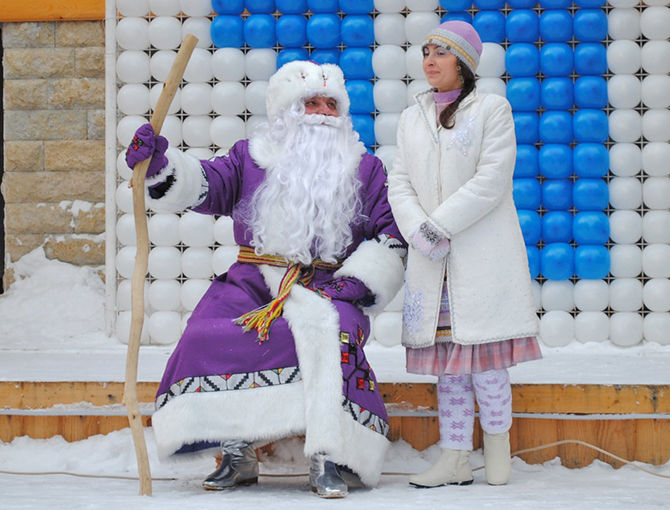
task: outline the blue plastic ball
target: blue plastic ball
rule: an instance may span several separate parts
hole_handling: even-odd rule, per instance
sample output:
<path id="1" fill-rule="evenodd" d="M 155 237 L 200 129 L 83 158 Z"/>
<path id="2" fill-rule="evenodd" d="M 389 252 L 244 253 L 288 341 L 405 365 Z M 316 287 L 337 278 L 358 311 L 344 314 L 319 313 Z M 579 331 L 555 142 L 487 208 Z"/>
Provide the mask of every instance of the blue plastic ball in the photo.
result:
<path id="1" fill-rule="evenodd" d="M 570 212 L 564 211 L 548 211 L 542 217 L 542 240 L 546 243 L 553 243 L 557 242 L 568 243 L 572 241 L 572 234 L 573 216 Z"/>
<path id="2" fill-rule="evenodd" d="M 283 47 L 301 47 L 305 45 L 307 41 L 306 29 L 307 21 L 305 17 L 301 15 L 283 15 L 276 21 L 276 34 L 277 40 Z"/>
<path id="3" fill-rule="evenodd" d="M 517 210 L 518 217 L 525 244 L 528 245 L 534 245 L 539 242 L 541 235 L 541 221 L 540 216 L 536 211 L 526 210 Z"/>
<path id="4" fill-rule="evenodd" d="M 277 69 L 281 68 L 285 64 L 292 61 L 299 60 L 306 60 L 310 57 L 306 49 L 300 48 L 292 48 L 288 49 L 283 49 L 278 52 L 277 56 L 276 65 Z"/>
<path id="5" fill-rule="evenodd" d="M 572 0 L 540 0 L 540 6 L 545 9 L 564 9 L 569 8 L 572 4 Z"/>
<path id="6" fill-rule="evenodd" d="M 574 251 L 571 245 L 566 243 L 549 243 L 541 251 L 541 272 L 546 279 L 553 280 L 565 280 L 571 278 L 574 273 Z"/>
<path id="7" fill-rule="evenodd" d="M 573 172 L 572 164 L 573 162 L 572 148 L 568 145 L 558 144 L 545 144 L 540 149 L 538 158 L 540 174 L 546 178 L 557 179 L 565 179 L 571 176 Z"/>
<path id="8" fill-rule="evenodd" d="M 599 76 L 581 76 L 575 81 L 574 88 L 575 104 L 580 108 L 606 108 L 608 101 L 608 96 L 607 83 L 605 79 Z"/>
<path id="9" fill-rule="evenodd" d="M 580 43 L 575 47 L 574 54 L 574 68 L 576 73 L 583 76 L 588 75 L 602 75 L 606 73 L 608 69 L 607 64 L 607 51 L 605 45 L 598 43 Z"/>
<path id="10" fill-rule="evenodd" d="M 272 13 L 276 10 L 275 1 L 273 0 L 245 0 L 245 6 L 248 11 L 253 14 L 257 13 L 261 13 L 266 14 Z"/>
<path id="11" fill-rule="evenodd" d="M 535 76 L 539 70 L 539 50 L 534 44 L 526 43 L 515 43 L 510 45 L 505 53 L 505 64 L 507 72 L 511 76 Z"/>
<path id="12" fill-rule="evenodd" d="M 308 5 L 309 9 L 314 13 L 334 13 L 338 11 L 339 7 L 338 0 L 307 0 Z"/>
<path id="13" fill-rule="evenodd" d="M 276 40 L 275 33 L 275 20 L 273 16 L 266 14 L 251 14 L 246 20 L 244 24 L 244 37 L 247 44 L 252 48 L 270 48 L 274 46 Z"/>
<path id="14" fill-rule="evenodd" d="M 577 142 L 590 142 L 603 143 L 607 141 L 609 131 L 608 118 L 606 113 L 602 110 L 588 109 L 581 109 L 576 111 L 573 120 L 574 137 Z"/>
<path id="15" fill-rule="evenodd" d="M 442 23 L 449 21 L 463 21 L 472 24 L 473 22 L 473 16 L 469 12 L 459 11 L 450 11 L 442 17 L 441 22 Z"/>
<path id="16" fill-rule="evenodd" d="M 575 181 L 573 188 L 573 202 L 576 209 L 582 211 L 601 211 L 607 209 L 609 202 L 609 190 L 606 182 L 602 179 L 596 179 L 582 178 Z"/>
<path id="17" fill-rule="evenodd" d="M 506 31 L 507 39 L 511 42 L 535 42 L 539 36 L 539 20 L 538 16 L 534 11 L 527 9 L 513 10 L 506 18 Z"/>
<path id="18" fill-rule="evenodd" d="M 374 26 L 372 18 L 366 15 L 349 15 L 344 18 L 341 23 L 341 33 L 342 43 L 349 47 L 370 47 L 374 42 Z"/>
<path id="19" fill-rule="evenodd" d="M 372 64 L 372 57 L 373 53 L 371 49 L 367 48 L 348 48 L 343 50 L 340 56 L 340 66 L 346 79 L 372 79 L 374 75 Z"/>
<path id="20" fill-rule="evenodd" d="M 364 14 L 372 12 L 374 9 L 374 0 L 339 0 L 340 9 L 344 12 L 348 14 Z"/>
<path id="21" fill-rule="evenodd" d="M 498 11 L 480 11 L 474 16 L 472 24 L 480 36 L 482 42 L 488 42 L 501 43 L 505 38 L 505 19 L 502 13 Z"/>
<path id="22" fill-rule="evenodd" d="M 592 42 L 604 40 L 607 36 L 608 23 L 607 16 L 601 9 L 578 9 L 575 14 L 573 23 L 574 29 L 574 34 L 576 39 L 583 42 Z"/>
<path id="23" fill-rule="evenodd" d="M 569 11 L 559 9 L 557 10 L 546 10 L 541 14 L 539 24 L 540 36 L 544 42 L 567 42 L 572 38 L 573 30 L 573 18 Z"/>
<path id="24" fill-rule="evenodd" d="M 284 14 L 300 14 L 304 13 L 307 9 L 307 0 L 276 0 L 276 6 L 278 11 Z"/>
<path id="25" fill-rule="evenodd" d="M 606 176 L 609 169 L 609 152 L 605 145 L 597 143 L 580 143 L 575 146 L 573 152 L 573 165 L 575 174 L 581 178 L 597 178 Z"/>
<path id="26" fill-rule="evenodd" d="M 243 21 L 241 17 L 229 15 L 221 15 L 215 17 L 212 21 L 210 27 L 210 33 L 214 46 L 221 48 L 224 47 L 233 47 L 238 48 L 244 45 L 244 36 Z"/>
<path id="27" fill-rule="evenodd" d="M 212 10 L 219 14 L 236 15 L 241 14 L 244 10 L 244 0 L 212 0 Z"/>
<path id="28" fill-rule="evenodd" d="M 537 110 L 540 105 L 540 83 L 538 79 L 529 77 L 524 77 L 520 78 L 513 78 L 509 80 L 506 89 L 506 95 L 508 100 L 514 111 L 528 111 L 532 112 Z"/>
<path id="29" fill-rule="evenodd" d="M 605 244 L 609 239 L 609 218 L 605 213 L 596 211 L 586 211 L 575 214 L 573 221 L 573 231 L 574 241 L 578 244 Z"/>
<path id="30" fill-rule="evenodd" d="M 547 43 L 540 51 L 540 68 L 546 77 L 559 76 L 568 76 L 572 73 L 574 65 L 573 54 L 571 47 L 565 43 Z"/>
<path id="31" fill-rule="evenodd" d="M 535 246 L 526 246 L 527 255 L 530 275 L 530 279 L 534 279 L 538 277 L 540 273 L 540 250 Z"/>
<path id="32" fill-rule="evenodd" d="M 522 178 L 518 179 L 513 179 L 513 197 L 517 209 L 536 210 L 540 207 L 541 201 L 541 187 L 539 181 L 534 178 Z"/>
<path id="33" fill-rule="evenodd" d="M 608 276 L 610 268 L 610 255 L 608 249 L 604 246 L 586 245 L 576 247 L 575 254 L 575 272 L 578 278 L 583 279 L 601 279 Z"/>
<path id="34" fill-rule="evenodd" d="M 440 0 L 440 4 L 447 12 L 456 11 L 466 11 L 472 7 L 472 0 Z"/>
<path id="35" fill-rule="evenodd" d="M 358 132 L 361 141 L 368 147 L 369 147 L 375 144 L 374 126 L 374 119 L 368 114 L 353 114 L 351 118 L 354 130 Z"/>
<path id="36" fill-rule="evenodd" d="M 606 0 L 575 0 L 575 4 L 579 7 L 584 8 L 597 8 L 602 7 L 606 4 Z"/>
<path id="37" fill-rule="evenodd" d="M 545 209 L 552 211 L 560 210 L 567 211 L 572 207 L 572 182 L 567 179 L 547 179 L 542 184 L 542 204 Z"/>
<path id="38" fill-rule="evenodd" d="M 316 50 L 313 50 L 310 55 L 310 60 L 311 60 L 319 64 L 332 64 L 339 65 L 340 51 L 337 49 L 320 49 Z"/>
<path id="39" fill-rule="evenodd" d="M 509 0 L 507 2 L 512 9 L 531 9 L 535 7 L 537 3 L 537 0 Z"/>
<path id="40" fill-rule="evenodd" d="M 541 117 L 539 124 L 540 139 L 545 143 L 570 144 L 573 140 L 573 129 L 572 115 L 566 111 L 545 111 Z"/>
<path id="41" fill-rule="evenodd" d="M 340 20 L 338 16 L 334 14 L 315 14 L 307 21 L 307 37 L 310 44 L 316 48 L 331 48 L 336 47 L 340 42 Z"/>
<path id="42" fill-rule="evenodd" d="M 539 171 L 538 160 L 538 150 L 534 145 L 522 144 L 517 146 L 516 157 L 514 172 L 514 178 L 534 177 L 538 175 Z"/>
<path id="43" fill-rule="evenodd" d="M 348 80 L 345 85 L 350 101 L 350 112 L 353 114 L 369 114 L 375 111 L 375 107 L 373 93 L 373 84 L 368 80 Z"/>
<path id="44" fill-rule="evenodd" d="M 573 107 L 574 103 L 573 88 L 573 81 L 569 78 L 556 77 L 552 78 L 547 78 L 542 81 L 541 88 L 541 103 L 545 110 L 568 110 Z"/>
<path id="45" fill-rule="evenodd" d="M 505 4 L 505 0 L 474 0 L 474 4 L 478 9 L 482 11 L 487 10 L 497 10 L 503 8 Z"/>
<path id="46" fill-rule="evenodd" d="M 533 144 L 539 142 L 539 117 L 537 113 L 531 112 L 513 112 L 513 117 L 515 126 L 516 140 L 518 144 Z"/>

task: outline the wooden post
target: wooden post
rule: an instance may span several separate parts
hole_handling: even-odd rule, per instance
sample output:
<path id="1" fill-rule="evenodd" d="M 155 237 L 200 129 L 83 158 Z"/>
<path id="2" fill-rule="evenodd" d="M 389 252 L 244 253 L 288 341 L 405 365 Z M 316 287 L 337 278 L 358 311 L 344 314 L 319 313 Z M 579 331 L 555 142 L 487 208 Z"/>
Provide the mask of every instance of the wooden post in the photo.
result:
<path id="1" fill-rule="evenodd" d="M 133 192 L 133 208 L 137 240 L 137 249 L 134 269 L 131 282 L 131 325 L 129 337 L 123 401 L 127 409 L 137 459 L 140 482 L 140 495 L 152 495 L 151 475 L 142 421 L 138 405 L 137 377 L 140 340 L 144 316 L 144 284 L 148 266 L 149 241 L 148 236 L 145 200 L 145 180 L 150 158 L 137 164 L 134 169 L 131 181 Z M 199 39 L 189 33 L 184 39 L 163 88 L 150 122 L 156 134 L 160 132 L 169 107 L 183 76 L 187 64 Z"/>

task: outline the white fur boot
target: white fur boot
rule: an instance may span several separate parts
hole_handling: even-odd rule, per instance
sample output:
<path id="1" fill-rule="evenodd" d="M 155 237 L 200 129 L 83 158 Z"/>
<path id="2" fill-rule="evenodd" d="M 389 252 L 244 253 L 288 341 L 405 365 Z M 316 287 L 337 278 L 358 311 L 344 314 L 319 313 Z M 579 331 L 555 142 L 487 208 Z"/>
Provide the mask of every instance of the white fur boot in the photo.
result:
<path id="1" fill-rule="evenodd" d="M 458 450 L 443 448 L 442 453 L 435 464 L 425 471 L 412 476 L 408 479 L 410 484 L 420 488 L 427 488 L 440 486 L 449 484 L 462 485 L 467 485 L 471 484 L 473 480 L 472 471 L 470 464 L 470 451 L 466 450 Z"/>
<path id="2" fill-rule="evenodd" d="M 488 434 L 484 432 L 483 442 L 486 480 L 491 485 L 503 485 L 507 483 L 510 477 L 511 465 L 509 431 L 497 434 Z"/>

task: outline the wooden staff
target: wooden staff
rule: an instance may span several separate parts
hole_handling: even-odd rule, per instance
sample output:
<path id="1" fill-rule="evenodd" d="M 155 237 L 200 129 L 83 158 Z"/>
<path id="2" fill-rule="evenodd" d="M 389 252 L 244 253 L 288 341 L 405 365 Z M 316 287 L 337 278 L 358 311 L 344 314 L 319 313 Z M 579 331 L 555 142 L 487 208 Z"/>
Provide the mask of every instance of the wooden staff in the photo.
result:
<path id="1" fill-rule="evenodd" d="M 148 265 L 149 244 L 145 200 L 145 178 L 151 158 L 137 164 L 134 169 L 130 184 L 133 189 L 133 207 L 137 244 L 135 264 L 131 282 L 131 326 L 129 336 L 123 401 L 127 409 L 137 460 L 140 485 L 140 495 L 152 495 L 151 475 L 142 421 L 138 406 L 137 377 L 140 340 L 144 319 L 144 286 Z M 150 122 L 156 134 L 160 132 L 169 107 L 181 82 L 187 64 L 199 39 L 189 33 L 184 40 L 172 66 L 151 118 Z"/>

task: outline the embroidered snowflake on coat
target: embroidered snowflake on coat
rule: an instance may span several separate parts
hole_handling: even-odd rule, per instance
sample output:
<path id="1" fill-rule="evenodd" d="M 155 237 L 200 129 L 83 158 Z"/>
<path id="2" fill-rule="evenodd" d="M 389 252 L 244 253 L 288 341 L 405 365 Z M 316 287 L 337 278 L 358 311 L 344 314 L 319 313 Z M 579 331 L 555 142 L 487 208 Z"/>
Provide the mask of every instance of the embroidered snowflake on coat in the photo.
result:
<path id="1" fill-rule="evenodd" d="M 424 313 L 423 306 L 423 294 L 419 291 L 415 292 L 411 292 L 407 283 L 405 286 L 405 297 L 403 306 L 402 317 L 403 327 L 409 334 L 415 334 L 419 332 Z"/>
<path id="2" fill-rule="evenodd" d="M 463 119 L 458 123 L 455 126 L 451 131 L 449 141 L 446 147 L 447 148 L 455 147 L 463 156 L 467 156 L 471 145 L 474 139 L 473 135 L 475 116 L 470 115 L 468 119 Z"/>

